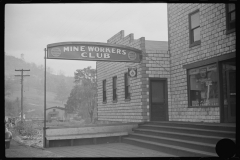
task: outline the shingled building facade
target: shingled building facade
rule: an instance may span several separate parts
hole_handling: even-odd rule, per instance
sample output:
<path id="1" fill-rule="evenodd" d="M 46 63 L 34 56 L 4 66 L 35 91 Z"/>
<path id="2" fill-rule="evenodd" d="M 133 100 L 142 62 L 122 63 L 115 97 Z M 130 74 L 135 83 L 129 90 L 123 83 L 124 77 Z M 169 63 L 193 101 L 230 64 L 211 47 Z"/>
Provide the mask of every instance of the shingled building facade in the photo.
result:
<path id="1" fill-rule="evenodd" d="M 149 77 L 165 78 L 169 78 L 170 74 L 170 63 L 169 54 L 167 50 L 167 45 L 168 45 L 166 41 L 148 41 L 143 37 L 138 39 L 134 39 L 134 34 L 129 34 L 128 36 L 124 36 L 124 31 L 122 30 L 107 41 L 108 43 L 113 44 L 125 45 L 131 47 L 141 50 L 143 57 L 141 63 L 115 62 L 97 62 L 97 66 L 98 100 L 98 120 L 112 121 L 129 122 L 138 122 L 149 121 Z M 127 75 L 128 67 L 137 67 L 137 77 L 131 78 Z M 116 92 L 116 98 L 112 95 L 115 90 Z M 104 94 L 106 94 L 106 99 L 104 99 Z"/>
<path id="2" fill-rule="evenodd" d="M 98 120 L 129 122 L 160 121 L 212 122 L 217 123 L 236 122 L 236 43 L 235 20 L 235 4 L 204 4 L 168 4 L 168 42 L 164 41 L 148 41 L 143 37 L 135 40 L 133 34 L 124 37 L 124 31 L 121 31 L 109 39 L 107 43 L 125 45 L 142 50 L 143 57 L 141 63 L 105 62 L 97 62 L 98 98 Z M 129 67 L 137 67 L 137 77 L 133 78 L 129 78 L 126 74 Z"/>

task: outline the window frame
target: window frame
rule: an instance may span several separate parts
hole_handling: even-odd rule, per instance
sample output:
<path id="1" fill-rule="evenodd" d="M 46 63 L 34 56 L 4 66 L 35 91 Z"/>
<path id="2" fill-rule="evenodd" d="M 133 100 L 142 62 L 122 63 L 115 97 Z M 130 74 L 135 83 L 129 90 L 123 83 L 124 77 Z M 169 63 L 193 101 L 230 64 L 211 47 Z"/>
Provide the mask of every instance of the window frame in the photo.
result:
<path id="1" fill-rule="evenodd" d="M 189 20 L 189 47 L 191 47 L 196 46 L 201 44 L 201 34 L 200 35 L 200 40 L 194 42 L 193 39 L 194 38 L 193 31 L 198 28 L 200 28 L 200 33 L 201 33 L 200 20 L 200 10 L 198 9 L 190 13 L 189 14 L 188 16 Z M 199 26 L 192 29 L 191 26 L 191 16 L 197 13 L 198 11 L 199 13 Z"/>
<path id="2" fill-rule="evenodd" d="M 187 79 L 187 86 L 188 102 L 188 108 L 204 108 L 219 107 L 220 105 L 220 87 L 219 82 L 220 84 L 219 77 L 219 67 L 218 62 L 212 62 L 214 63 L 210 63 L 199 66 L 195 67 L 197 66 L 191 68 L 187 68 L 187 75 L 186 73 Z M 201 68 L 205 66 L 214 65 L 212 64 L 216 64 L 217 70 L 216 68 L 217 75 L 217 79 L 218 85 L 217 83 L 218 90 L 217 95 L 218 93 L 218 105 L 201 106 L 193 106 L 191 103 L 191 97 L 190 92 L 191 88 L 190 83 L 191 83 L 190 81 L 189 70 L 194 69 Z"/>
<path id="3" fill-rule="evenodd" d="M 112 98 L 113 102 L 117 102 L 117 76 L 114 76 L 112 79 L 112 87 L 113 91 Z M 115 83 L 115 84 L 114 85 L 114 83 Z M 115 87 L 115 88 L 114 89 L 114 87 Z"/>
<path id="4" fill-rule="evenodd" d="M 104 79 L 103 82 L 103 103 L 107 103 L 107 99 L 106 88 L 106 79 Z"/>
<path id="5" fill-rule="evenodd" d="M 125 100 L 131 100 L 131 93 L 129 91 L 130 86 L 129 81 L 130 79 L 128 78 L 130 78 L 127 72 L 125 73 L 124 74 L 124 82 L 125 96 Z"/>
<path id="6" fill-rule="evenodd" d="M 236 28 L 236 7 L 235 3 L 229 3 L 227 4 L 225 4 L 226 18 L 226 34 L 229 34 L 235 32 Z M 230 13 L 234 12 L 235 12 L 235 21 L 234 19 L 235 27 L 231 29 L 230 28 L 230 24 L 229 13 Z M 229 9 L 229 7 L 229 4 L 233 4 L 235 5 L 235 10 L 230 12 L 229 11 L 228 7 Z"/>

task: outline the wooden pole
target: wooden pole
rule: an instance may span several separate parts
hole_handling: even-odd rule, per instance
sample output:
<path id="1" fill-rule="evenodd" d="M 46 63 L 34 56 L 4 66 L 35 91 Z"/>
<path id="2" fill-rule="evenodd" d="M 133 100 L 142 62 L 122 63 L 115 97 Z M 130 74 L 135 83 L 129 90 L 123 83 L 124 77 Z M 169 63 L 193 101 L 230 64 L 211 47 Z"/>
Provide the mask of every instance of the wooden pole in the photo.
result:
<path id="1" fill-rule="evenodd" d="M 26 76 L 31 76 L 29 75 L 23 75 L 23 71 L 31 71 L 29 70 L 25 70 L 21 69 L 23 70 L 14 70 L 17 71 L 21 71 L 21 75 L 14 75 L 17 76 L 21 76 L 21 122 L 23 122 L 23 77 Z"/>

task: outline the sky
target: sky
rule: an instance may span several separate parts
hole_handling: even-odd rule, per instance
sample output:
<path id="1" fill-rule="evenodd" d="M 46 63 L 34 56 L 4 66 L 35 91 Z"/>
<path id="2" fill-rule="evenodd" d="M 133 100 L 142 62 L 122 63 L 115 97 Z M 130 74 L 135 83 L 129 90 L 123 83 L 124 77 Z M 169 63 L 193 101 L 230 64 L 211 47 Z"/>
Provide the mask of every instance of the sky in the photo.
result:
<path id="1" fill-rule="evenodd" d="M 164 41 L 168 41 L 167 18 L 167 3 L 119 3 L 115 4 L 105 3 L 84 3 L 60 4 L 5 4 L 5 54 L 14 56 L 20 58 L 22 53 L 24 56 L 24 60 L 29 63 L 34 63 L 38 65 L 44 65 L 44 48 L 46 48 L 48 44 L 62 42 L 74 41 L 97 42 L 107 43 L 107 40 L 117 33 L 124 29 L 125 36 L 134 33 L 134 39 L 138 39 L 144 36 L 146 40 Z M 76 69 L 82 69 L 91 66 L 92 68 L 96 68 L 96 61 L 65 60 L 53 60 L 47 59 L 47 67 L 51 68 L 54 74 L 64 73 L 67 76 L 73 76 Z"/>

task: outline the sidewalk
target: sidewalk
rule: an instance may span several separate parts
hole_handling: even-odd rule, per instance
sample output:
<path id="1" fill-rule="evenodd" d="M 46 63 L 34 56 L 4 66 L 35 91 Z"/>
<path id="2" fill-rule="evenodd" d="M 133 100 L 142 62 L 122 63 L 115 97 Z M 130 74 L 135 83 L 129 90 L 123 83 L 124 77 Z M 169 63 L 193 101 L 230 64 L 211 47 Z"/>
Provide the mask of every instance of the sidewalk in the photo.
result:
<path id="1" fill-rule="evenodd" d="M 92 145 L 72 146 L 61 147 L 45 148 L 41 147 L 33 144 L 33 145 L 25 143 L 18 137 L 15 137 L 14 141 L 29 148 L 31 148 L 35 149 L 39 151 L 45 152 L 47 153 L 42 155 L 38 154 L 40 158 L 41 157 L 49 157 L 49 155 L 55 157 L 175 157 L 174 155 L 170 155 L 165 153 L 136 146 L 128 144 L 122 143 L 114 143 L 102 144 Z"/>
<path id="2" fill-rule="evenodd" d="M 76 146 L 59 147 L 49 148 L 45 149 L 49 151 L 53 153 L 66 157 L 177 157 L 175 156 L 153 150 L 147 149 L 124 143 L 109 143 L 107 144 L 88 145 Z"/>
<path id="3" fill-rule="evenodd" d="M 111 143 L 103 144 L 91 145 L 73 146 L 59 147 L 47 148 L 43 148 L 39 143 L 37 144 L 34 143 L 29 141 L 22 141 L 20 137 L 16 136 L 13 140 L 22 145 L 29 146 L 27 147 L 33 148 L 47 152 L 49 152 L 49 155 L 54 155 L 54 157 L 176 157 L 173 155 L 171 155 L 161 152 L 140 147 L 124 143 Z"/>

